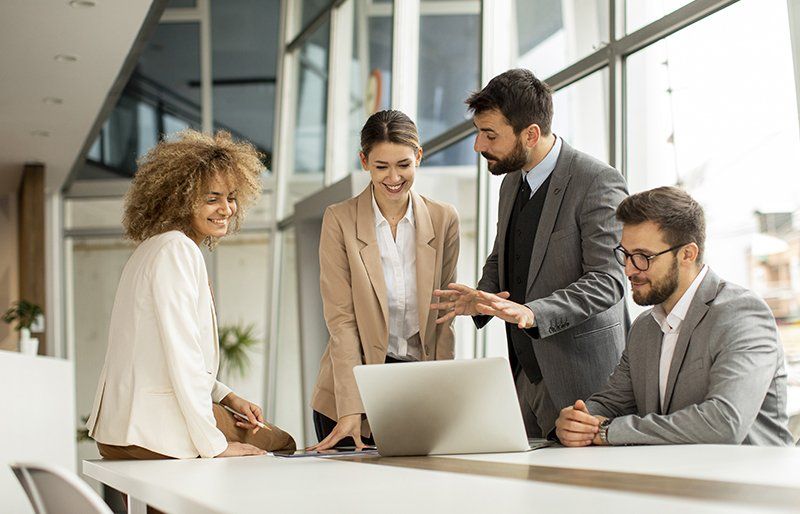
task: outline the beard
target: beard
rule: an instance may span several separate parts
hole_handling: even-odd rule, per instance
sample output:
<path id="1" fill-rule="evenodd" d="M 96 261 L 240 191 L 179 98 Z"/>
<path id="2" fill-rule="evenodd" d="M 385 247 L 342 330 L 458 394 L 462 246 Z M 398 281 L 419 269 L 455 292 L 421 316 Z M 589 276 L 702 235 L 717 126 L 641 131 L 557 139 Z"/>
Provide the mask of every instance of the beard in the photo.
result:
<path id="1" fill-rule="evenodd" d="M 516 145 L 509 155 L 502 159 L 500 159 L 486 152 L 481 152 L 481 155 L 488 160 L 494 160 L 495 164 L 489 164 L 488 168 L 491 173 L 496 176 L 500 176 L 505 174 L 523 169 L 527 162 L 528 156 L 524 146 L 518 139 Z"/>
<path id="2" fill-rule="evenodd" d="M 667 300 L 676 290 L 678 286 L 678 264 L 677 259 L 673 259 L 673 264 L 665 277 L 656 282 L 650 282 L 650 290 L 648 294 L 643 294 L 636 291 L 633 292 L 633 299 L 638 305 L 647 306 L 660 304 Z"/>

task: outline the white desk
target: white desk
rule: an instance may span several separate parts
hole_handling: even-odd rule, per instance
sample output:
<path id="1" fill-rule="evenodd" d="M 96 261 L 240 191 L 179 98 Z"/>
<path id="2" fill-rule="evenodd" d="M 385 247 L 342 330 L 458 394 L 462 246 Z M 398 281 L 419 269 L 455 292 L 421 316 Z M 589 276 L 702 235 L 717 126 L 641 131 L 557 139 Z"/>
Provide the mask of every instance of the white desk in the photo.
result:
<path id="1" fill-rule="evenodd" d="M 700 446 L 593 448 L 574 449 L 550 448 L 528 453 L 419 458 L 365 459 L 359 462 L 315 458 L 283 459 L 270 456 L 172 461 L 83 461 L 85 474 L 132 496 L 131 510 L 141 509 L 144 502 L 172 514 L 191 513 L 296 512 L 320 513 L 357 512 L 571 512 L 589 510 L 593 512 L 717 512 L 721 513 L 790 512 L 800 511 L 800 449 Z"/>

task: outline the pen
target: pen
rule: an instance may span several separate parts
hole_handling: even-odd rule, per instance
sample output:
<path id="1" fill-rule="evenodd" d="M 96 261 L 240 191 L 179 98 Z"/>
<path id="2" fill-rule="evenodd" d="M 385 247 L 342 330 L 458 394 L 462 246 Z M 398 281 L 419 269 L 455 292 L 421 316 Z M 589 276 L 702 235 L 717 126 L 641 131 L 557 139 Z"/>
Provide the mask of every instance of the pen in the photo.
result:
<path id="1" fill-rule="evenodd" d="M 249 422 L 249 419 L 243 414 L 231 408 L 226 405 L 222 405 L 223 408 L 230 412 L 235 416 Z M 255 424 L 261 428 L 268 429 L 267 425 L 256 420 Z"/>

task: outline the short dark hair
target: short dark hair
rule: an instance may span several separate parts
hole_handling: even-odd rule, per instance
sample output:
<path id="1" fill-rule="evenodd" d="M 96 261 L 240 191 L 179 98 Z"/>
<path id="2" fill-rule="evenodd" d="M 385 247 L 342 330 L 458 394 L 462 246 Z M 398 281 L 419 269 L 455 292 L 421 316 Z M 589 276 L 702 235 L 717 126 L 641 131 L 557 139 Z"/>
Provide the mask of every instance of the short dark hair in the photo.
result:
<path id="1" fill-rule="evenodd" d="M 532 124 L 538 125 L 543 135 L 550 135 L 553 112 L 552 91 L 548 85 L 535 77 L 530 70 L 519 68 L 509 70 L 495 77 L 481 90 L 470 95 L 466 102 L 469 110 L 476 114 L 495 109 L 500 111 L 512 127 L 516 135 Z"/>
<path id="2" fill-rule="evenodd" d="M 362 128 L 360 136 L 361 149 L 364 154 L 368 156 L 373 147 L 379 143 L 387 142 L 405 145 L 410 147 L 417 151 L 420 147 L 418 132 L 415 123 L 403 112 L 396 110 L 385 110 L 374 113 L 370 116 Z"/>
<path id="3" fill-rule="evenodd" d="M 648 221 L 656 223 L 664 234 L 665 240 L 670 247 L 694 242 L 699 248 L 697 264 L 701 264 L 703 259 L 706 228 L 704 211 L 701 205 L 687 193 L 678 187 L 664 186 L 634 194 L 624 199 L 618 207 L 616 213 L 616 219 L 625 224 L 638 224 Z"/>

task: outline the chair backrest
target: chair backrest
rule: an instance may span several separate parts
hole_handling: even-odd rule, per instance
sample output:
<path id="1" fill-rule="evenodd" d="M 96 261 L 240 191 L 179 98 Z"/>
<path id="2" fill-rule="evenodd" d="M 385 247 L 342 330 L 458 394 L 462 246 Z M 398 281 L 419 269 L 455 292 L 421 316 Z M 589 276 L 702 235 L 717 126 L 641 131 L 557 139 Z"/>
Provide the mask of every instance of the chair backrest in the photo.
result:
<path id="1" fill-rule="evenodd" d="M 14 463 L 11 467 L 26 493 L 36 514 L 114 514 L 91 487 L 72 473 L 60 468 L 41 464 L 25 463 Z"/>

